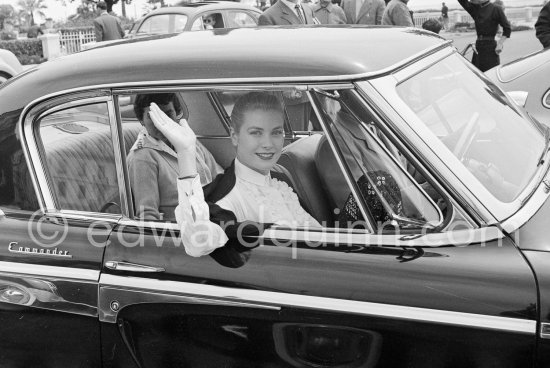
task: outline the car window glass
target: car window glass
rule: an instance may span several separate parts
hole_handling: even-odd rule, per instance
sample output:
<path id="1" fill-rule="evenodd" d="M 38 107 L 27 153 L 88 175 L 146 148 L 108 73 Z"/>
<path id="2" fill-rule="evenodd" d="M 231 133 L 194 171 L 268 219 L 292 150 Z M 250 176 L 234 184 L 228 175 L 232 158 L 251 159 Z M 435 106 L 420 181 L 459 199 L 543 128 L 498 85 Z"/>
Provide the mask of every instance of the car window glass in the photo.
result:
<path id="1" fill-rule="evenodd" d="M 209 13 L 202 15 L 203 29 L 208 29 L 223 28 L 225 27 L 222 14 L 220 13 Z"/>
<path id="2" fill-rule="evenodd" d="M 150 103 L 155 102 L 164 109 L 166 105 L 172 105 L 166 110 L 173 120 L 178 121 L 185 118 L 197 136 L 199 142 L 202 164 L 209 168 L 208 181 L 223 171 L 222 167 L 230 164 L 233 151 L 226 124 L 218 113 L 212 93 L 203 91 L 185 91 L 161 93 L 152 91 L 145 93 L 119 96 L 118 100 L 125 146 L 130 183 L 133 197 L 136 218 L 141 219 L 165 221 L 175 221 L 174 209 L 177 204 L 177 190 L 176 185 L 177 171 L 177 159 L 174 151 L 153 126 L 147 114 Z"/>
<path id="3" fill-rule="evenodd" d="M 174 17 L 174 32 L 180 32 L 184 31 L 185 27 L 187 23 L 187 16 L 182 14 L 175 14 Z"/>
<path id="4" fill-rule="evenodd" d="M 39 136 L 42 142 L 44 157 L 43 163 L 49 179 L 49 183 L 59 209 L 95 212 L 120 213 L 120 198 L 116 167 L 108 112 L 106 103 L 94 103 L 58 111 L 42 118 L 39 123 Z"/>
<path id="5" fill-rule="evenodd" d="M 233 28 L 240 27 L 253 27 L 257 26 L 257 19 L 250 14 L 246 12 L 242 11 L 228 11 L 227 16 L 228 23 L 227 27 Z"/>
<path id="6" fill-rule="evenodd" d="M 138 30 L 136 34 L 143 34 L 141 33 L 150 34 L 164 34 L 169 33 L 169 14 L 163 14 L 161 15 L 157 15 L 146 19 Z"/>
<path id="7" fill-rule="evenodd" d="M 468 169 L 493 196 L 503 202 L 511 202 L 520 194 L 536 172 L 544 143 L 544 138 L 539 129 L 525 120 L 510 104 L 501 91 L 488 81 L 476 77 L 458 56 L 454 55 L 408 79 L 397 87 L 398 93 L 403 100 L 429 129 Z"/>
<path id="8" fill-rule="evenodd" d="M 205 29 L 203 27 L 203 22 L 201 17 L 197 17 L 199 18 L 196 18 L 191 27 L 191 31 L 196 31 Z"/>
<path id="9" fill-rule="evenodd" d="M 28 168 L 16 130 L 17 116 L 12 116 L 5 114 L 0 120 L 3 124 L 0 124 L 0 208 L 6 212 L 13 210 L 35 211 L 39 209 L 39 205 Z"/>
<path id="10" fill-rule="evenodd" d="M 323 117 L 328 123 L 337 144 L 365 205 L 367 210 L 379 229 L 393 228 L 397 226 L 401 229 L 412 229 L 433 228 L 439 225 L 443 219 L 443 212 L 447 206 L 441 197 L 424 178 L 412 176 L 416 171 L 377 126 L 372 115 L 365 110 L 350 90 L 335 92 L 334 97 L 316 94 L 322 108 Z M 326 143 L 324 149 L 317 157 L 319 174 L 334 206 L 340 210 L 339 227 L 359 227 L 364 220 L 355 199 L 351 194 L 344 178 L 339 174 L 335 156 Z"/>

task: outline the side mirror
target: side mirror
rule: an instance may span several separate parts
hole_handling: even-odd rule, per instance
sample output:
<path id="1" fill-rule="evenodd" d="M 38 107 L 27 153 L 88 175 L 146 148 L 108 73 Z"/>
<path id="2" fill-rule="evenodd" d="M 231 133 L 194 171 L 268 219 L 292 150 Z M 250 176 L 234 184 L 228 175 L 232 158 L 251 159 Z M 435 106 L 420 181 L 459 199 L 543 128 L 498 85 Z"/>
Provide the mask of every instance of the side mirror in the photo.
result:
<path id="1" fill-rule="evenodd" d="M 524 91 L 509 91 L 508 94 L 514 101 L 517 104 L 522 107 L 525 107 L 528 95 L 528 92 Z"/>

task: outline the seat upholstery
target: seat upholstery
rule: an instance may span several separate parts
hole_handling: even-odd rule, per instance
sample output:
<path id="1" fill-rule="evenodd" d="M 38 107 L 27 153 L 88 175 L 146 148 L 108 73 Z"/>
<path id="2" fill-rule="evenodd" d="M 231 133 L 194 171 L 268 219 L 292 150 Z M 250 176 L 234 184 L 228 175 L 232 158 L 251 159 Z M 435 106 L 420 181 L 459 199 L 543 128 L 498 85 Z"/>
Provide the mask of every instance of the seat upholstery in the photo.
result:
<path id="1" fill-rule="evenodd" d="M 101 207 L 111 201 L 119 202 L 117 176 L 115 164 L 114 153 L 111 142 L 110 129 L 107 125 L 105 130 L 93 131 L 77 134 L 72 134 L 63 139 L 52 142 L 45 142 L 46 162 L 53 190 L 57 198 L 61 209 L 96 212 L 100 211 Z M 124 140 L 127 151 L 133 145 L 140 128 L 139 124 L 135 125 L 124 126 Z M 28 171 L 26 165 L 14 166 L 14 178 L 25 178 L 30 183 L 23 183 L 16 187 L 16 198 L 22 197 L 18 193 L 18 187 L 25 187 L 32 184 L 28 172 L 18 172 L 18 170 Z M 21 203 L 21 208 L 25 204 Z"/>
<path id="2" fill-rule="evenodd" d="M 278 164 L 282 166 L 289 172 L 296 192 L 306 210 L 315 218 L 320 222 L 331 226 L 333 219 L 332 213 L 328 204 L 325 192 L 321 186 L 317 169 L 314 159 L 318 144 L 322 136 L 318 134 L 297 140 L 284 148 L 280 158 Z"/>
<path id="3" fill-rule="evenodd" d="M 315 156 L 315 161 L 318 171 L 321 185 L 328 195 L 328 200 L 330 208 L 335 209 L 341 209 L 349 196 L 350 190 L 348 185 L 338 164 L 335 156 L 325 135 L 323 136 L 319 142 Z"/>

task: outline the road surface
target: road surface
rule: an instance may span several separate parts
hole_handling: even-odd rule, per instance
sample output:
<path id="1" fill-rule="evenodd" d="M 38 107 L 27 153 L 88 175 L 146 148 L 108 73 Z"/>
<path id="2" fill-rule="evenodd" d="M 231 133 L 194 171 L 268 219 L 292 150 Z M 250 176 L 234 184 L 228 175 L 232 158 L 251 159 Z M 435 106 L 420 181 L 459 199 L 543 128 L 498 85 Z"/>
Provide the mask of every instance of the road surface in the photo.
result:
<path id="1" fill-rule="evenodd" d="M 512 37 L 505 42 L 503 51 L 501 55 L 501 65 L 534 52 L 541 50 L 542 46 L 535 35 L 535 29 L 532 30 L 522 31 L 516 32 L 512 32 L 511 36 Z M 476 36 L 475 32 L 461 33 L 452 33 L 442 32 L 440 35 L 445 38 L 452 39 L 455 46 L 460 52 L 470 43 L 475 42 Z"/>

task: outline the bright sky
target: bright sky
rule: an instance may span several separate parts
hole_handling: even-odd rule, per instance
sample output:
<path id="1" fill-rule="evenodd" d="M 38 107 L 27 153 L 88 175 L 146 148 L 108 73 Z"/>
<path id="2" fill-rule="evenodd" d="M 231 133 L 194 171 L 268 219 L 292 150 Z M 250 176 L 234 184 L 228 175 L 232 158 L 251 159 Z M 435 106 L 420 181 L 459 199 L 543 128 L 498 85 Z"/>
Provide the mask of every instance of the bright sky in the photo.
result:
<path id="1" fill-rule="evenodd" d="M 57 20 L 66 18 L 70 15 L 75 13 L 78 6 L 81 2 L 80 0 L 74 0 L 72 3 L 67 0 L 45 0 L 45 4 L 49 7 L 45 12 L 47 16 Z M 409 8 L 416 11 L 427 9 L 440 9 L 442 0 L 410 0 L 408 4 Z M 126 6 L 127 16 L 134 18 L 141 17 L 146 11 L 146 0 L 133 0 L 131 4 Z M 518 6 L 525 6 L 529 5 L 536 6 L 542 5 L 545 0 L 503 0 L 504 4 L 511 7 Z M 457 0 L 444 0 L 450 9 L 461 9 Z M 0 0 L 0 4 L 11 4 L 17 7 L 17 0 Z M 113 8 L 116 14 L 121 14 L 121 6 L 120 1 Z"/>

